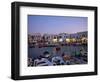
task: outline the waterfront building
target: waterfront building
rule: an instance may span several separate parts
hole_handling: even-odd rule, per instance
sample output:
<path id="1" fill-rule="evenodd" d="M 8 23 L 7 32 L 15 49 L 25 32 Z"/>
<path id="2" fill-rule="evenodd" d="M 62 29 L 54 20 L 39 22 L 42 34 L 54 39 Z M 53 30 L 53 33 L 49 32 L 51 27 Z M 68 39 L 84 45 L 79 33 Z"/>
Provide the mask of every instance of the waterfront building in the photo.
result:
<path id="1" fill-rule="evenodd" d="M 88 32 L 86 31 L 82 32 L 77 32 L 77 34 L 81 37 L 79 38 L 86 37 L 88 36 Z"/>
<path id="2" fill-rule="evenodd" d="M 81 41 L 82 42 L 80 43 L 87 44 L 88 38 L 88 32 L 86 31 L 82 32 L 79 32 L 77 33 L 79 37 L 79 38 Z"/>
<path id="3" fill-rule="evenodd" d="M 73 43 L 77 43 L 75 42 L 80 43 L 85 43 L 86 44 L 88 39 L 87 38 L 88 34 L 87 36 L 87 31 L 83 31 L 85 32 L 79 32 L 70 34 L 66 33 L 54 34 L 45 34 L 41 35 L 40 33 L 36 33 L 29 35 L 28 36 L 28 41 L 29 43 L 42 44 L 40 43 L 47 44 L 57 44 L 62 43 L 60 44 Z"/>
<path id="4" fill-rule="evenodd" d="M 69 40 L 69 34 L 65 33 L 60 33 L 59 36 L 59 42 L 65 42 L 68 38 Z"/>
<path id="5" fill-rule="evenodd" d="M 28 42 L 29 44 L 33 42 L 33 39 L 31 35 L 28 35 Z"/>
<path id="6" fill-rule="evenodd" d="M 57 43 L 58 41 L 58 35 L 54 34 L 44 34 L 43 36 L 46 43 L 49 44 Z"/>
<path id="7" fill-rule="evenodd" d="M 42 38 L 41 34 L 39 33 L 36 33 L 32 34 L 33 43 L 34 42 L 40 42 Z"/>
<path id="8" fill-rule="evenodd" d="M 87 31 L 83 31 L 85 32 L 79 32 L 71 34 L 70 35 L 70 41 L 73 42 L 83 43 L 87 43 Z"/>

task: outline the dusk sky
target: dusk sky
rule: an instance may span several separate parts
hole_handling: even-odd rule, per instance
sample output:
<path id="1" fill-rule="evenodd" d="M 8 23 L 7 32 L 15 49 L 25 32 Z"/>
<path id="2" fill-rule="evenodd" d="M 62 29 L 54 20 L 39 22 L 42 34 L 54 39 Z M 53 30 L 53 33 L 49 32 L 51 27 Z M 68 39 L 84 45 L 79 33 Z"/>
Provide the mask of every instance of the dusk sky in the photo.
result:
<path id="1" fill-rule="evenodd" d="M 86 17 L 76 17 L 62 16 L 47 16 L 39 15 L 41 16 L 37 15 L 28 15 L 28 32 L 29 34 L 38 33 L 44 34 L 45 33 L 52 34 L 67 33 L 74 33 L 78 32 L 87 31 L 88 18 Z"/>

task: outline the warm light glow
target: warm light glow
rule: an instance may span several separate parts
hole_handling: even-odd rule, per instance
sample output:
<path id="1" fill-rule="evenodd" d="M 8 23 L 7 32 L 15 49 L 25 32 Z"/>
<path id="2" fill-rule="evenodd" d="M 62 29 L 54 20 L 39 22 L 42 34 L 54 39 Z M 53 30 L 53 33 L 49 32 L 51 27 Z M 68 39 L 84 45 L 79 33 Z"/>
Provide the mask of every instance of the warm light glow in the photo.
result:
<path id="1" fill-rule="evenodd" d="M 87 43 L 87 39 L 88 38 L 84 37 L 80 40 L 82 40 L 82 43 Z"/>
<path id="2" fill-rule="evenodd" d="M 77 40 L 74 38 L 71 40 L 74 42 Z"/>
<path id="3" fill-rule="evenodd" d="M 59 39 L 59 42 L 62 42 L 63 40 L 64 39 Z"/>
<path id="4" fill-rule="evenodd" d="M 83 40 L 87 40 L 87 38 L 83 37 L 82 40 L 83 42 Z"/>
<path id="5" fill-rule="evenodd" d="M 53 39 L 53 42 L 57 42 L 57 39 Z"/>
<path id="6" fill-rule="evenodd" d="M 70 38 L 69 40 L 67 37 L 66 42 L 70 42 Z"/>

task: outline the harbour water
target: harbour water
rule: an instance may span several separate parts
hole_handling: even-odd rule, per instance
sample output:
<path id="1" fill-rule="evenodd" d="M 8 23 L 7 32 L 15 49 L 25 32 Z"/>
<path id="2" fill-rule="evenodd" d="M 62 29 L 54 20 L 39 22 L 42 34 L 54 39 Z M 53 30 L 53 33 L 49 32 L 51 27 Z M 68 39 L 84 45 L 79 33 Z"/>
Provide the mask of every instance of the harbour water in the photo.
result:
<path id="1" fill-rule="evenodd" d="M 53 55 L 53 53 L 54 47 L 40 47 L 42 48 L 37 47 L 33 48 L 35 47 L 31 48 L 28 48 L 28 57 L 33 59 L 33 60 L 40 56 L 41 54 L 42 56 L 44 52 L 47 51 L 51 54 L 52 57 Z M 69 45 L 71 46 L 66 45 L 68 46 L 61 46 L 60 48 L 60 52 L 57 53 L 60 55 L 62 55 L 62 53 L 67 53 L 69 55 L 75 55 L 78 51 L 79 53 L 81 49 L 84 49 L 87 53 L 87 46 L 79 45 L 80 46 Z"/>

